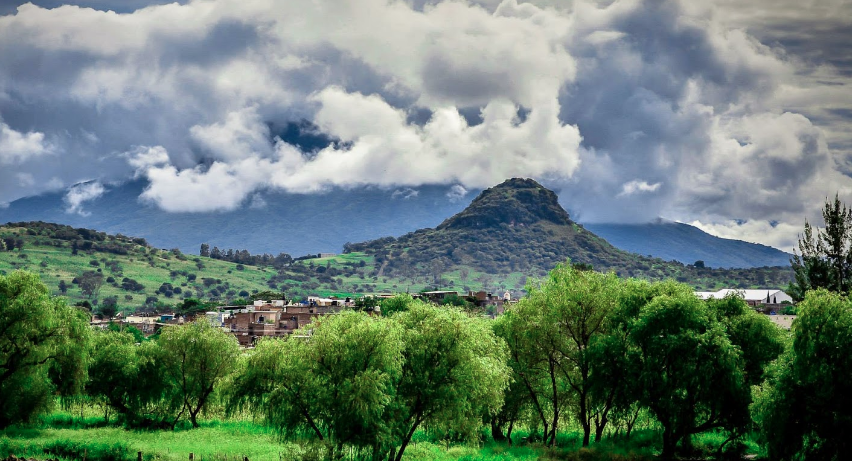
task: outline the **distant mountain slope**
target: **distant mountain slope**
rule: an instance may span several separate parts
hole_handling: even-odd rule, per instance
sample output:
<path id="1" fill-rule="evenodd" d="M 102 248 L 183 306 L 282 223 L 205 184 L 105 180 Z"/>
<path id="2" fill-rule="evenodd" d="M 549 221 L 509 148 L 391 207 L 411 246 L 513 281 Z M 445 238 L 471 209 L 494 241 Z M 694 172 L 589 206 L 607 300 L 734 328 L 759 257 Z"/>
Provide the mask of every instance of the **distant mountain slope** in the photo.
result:
<path id="1" fill-rule="evenodd" d="M 393 277 L 432 276 L 438 285 L 446 273 L 462 275 L 467 273 L 508 274 L 519 272 L 530 275 L 542 275 L 559 263 L 569 258 L 575 263 L 589 264 L 597 270 L 612 270 L 622 276 L 656 279 L 672 278 L 698 286 L 713 286 L 720 284 L 785 286 L 792 276 L 789 268 L 742 270 L 704 269 L 627 252 L 619 249 L 572 220 L 558 202 L 556 194 L 530 179 L 512 179 L 484 191 L 464 210 L 446 220 L 435 228 L 421 229 L 397 238 L 385 238 L 346 246 L 344 251 L 363 252 L 374 257 L 383 275 Z"/>
<path id="2" fill-rule="evenodd" d="M 583 226 L 622 250 L 645 255 L 650 255 L 666 260 L 676 260 L 688 265 L 702 259 L 707 267 L 740 268 L 771 266 L 789 266 L 791 255 L 772 247 L 738 240 L 726 239 L 713 236 L 693 226 L 686 224 L 660 220 L 652 223 L 640 224 L 587 224 Z"/>
<path id="3" fill-rule="evenodd" d="M 117 186 L 106 186 L 107 190 L 101 197 L 83 204 L 86 215 L 66 213 L 62 192 L 16 200 L 4 209 L 0 209 L 0 223 L 11 222 L 42 221 L 52 222 L 145 238 L 153 245 L 160 248 L 178 248 L 189 254 L 197 254 L 201 242 L 222 248 L 248 249 L 253 253 L 288 253 L 294 256 L 323 252 L 340 252 L 343 244 L 386 236 L 397 236 L 418 228 L 437 225 L 446 216 L 459 211 L 466 205 L 467 199 L 453 200 L 447 196 L 448 187 L 428 186 L 412 189 L 384 190 L 373 188 L 361 188 L 348 191 L 336 190 L 326 194 L 294 194 L 279 192 L 262 193 L 262 200 L 237 211 L 201 213 L 170 213 L 138 202 L 144 186 L 140 180 Z"/>
<path id="4" fill-rule="evenodd" d="M 263 192 L 252 208 L 250 200 L 243 209 L 229 212 L 191 213 L 169 213 L 137 201 L 144 188 L 144 182 L 138 181 L 115 186 L 106 186 L 107 191 L 100 197 L 82 204 L 87 216 L 67 213 L 62 192 L 21 199 L 0 210 L 0 224 L 7 222 L 46 221 L 146 238 L 153 245 L 159 248 L 178 248 L 189 254 L 197 254 L 201 242 L 222 248 L 246 249 L 253 253 L 288 253 L 294 256 L 322 252 L 340 252 L 345 242 L 359 242 L 387 236 L 396 237 L 415 230 L 437 226 L 446 217 L 462 211 L 478 191 L 471 191 L 467 197 L 450 199 L 446 186 L 428 186 L 411 189 L 382 190 L 374 188 L 336 189 L 324 194 L 301 195 L 278 192 Z M 741 241 L 719 239 L 691 226 L 676 223 L 646 224 L 583 224 L 586 228 L 621 250 L 690 264 L 701 259 L 710 267 L 742 267 L 789 266 L 789 255 L 773 248 Z M 492 220 L 491 211 L 482 212 L 483 225 Z M 523 216 L 515 216 L 507 221 L 523 224 Z"/>

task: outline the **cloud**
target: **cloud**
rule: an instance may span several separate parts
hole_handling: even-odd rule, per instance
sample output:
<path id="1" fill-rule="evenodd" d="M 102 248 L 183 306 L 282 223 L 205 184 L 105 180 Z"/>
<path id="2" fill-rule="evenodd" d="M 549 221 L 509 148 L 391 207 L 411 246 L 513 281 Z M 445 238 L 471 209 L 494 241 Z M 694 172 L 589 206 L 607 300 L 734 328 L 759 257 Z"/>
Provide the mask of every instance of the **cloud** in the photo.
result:
<path id="1" fill-rule="evenodd" d="M 11 164 L 24 162 L 51 152 L 53 147 L 46 142 L 44 133 L 36 132 L 32 132 L 23 133 L 15 130 L 5 123 L 0 121 L 0 164 Z"/>
<path id="2" fill-rule="evenodd" d="M 168 164 L 170 160 L 167 151 L 161 146 L 140 146 L 122 155 L 127 159 L 128 164 L 133 167 L 138 174 L 143 172 L 148 168 Z"/>
<path id="3" fill-rule="evenodd" d="M 249 208 L 257 210 L 267 208 L 267 203 L 261 194 L 257 193 L 252 196 L 249 204 Z"/>
<path id="4" fill-rule="evenodd" d="M 415 197 L 419 195 L 418 191 L 410 188 L 403 189 L 398 189 L 394 191 L 391 195 L 392 199 L 401 198 L 405 200 Z"/>
<path id="5" fill-rule="evenodd" d="M 658 182 L 651 185 L 647 181 L 634 180 L 623 184 L 621 193 L 618 194 L 618 196 L 625 196 L 632 195 L 638 193 L 646 193 L 653 192 L 657 191 L 660 187 L 662 183 Z"/>
<path id="6" fill-rule="evenodd" d="M 716 223 L 703 223 L 699 221 L 694 221 L 690 224 L 718 237 L 759 243 L 777 248 L 791 254 L 797 245 L 797 237 L 803 228 L 803 223 L 799 224 L 777 223 L 768 221 L 754 220 L 740 221 L 730 220 Z"/>
<path id="7" fill-rule="evenodd" d="M 722 225 L 734 220 L 796 224 L 818 216 L 822 198 L 839 191 L 843 199 L 852 201 L 852 93 L 850 5 L 847 0 L 823 0 L 804 9 L 793 0 L 695 3 L 684 0 L 552 1 L 485 0 L 465 2 L 431 0 L 399 1 L 294 0 L 280 4 L 218 0 L 185 2 L 82 0 L 61 7 L 58 0 L 45 0 L 46 8 L 26 3 L 0 21 L 0 164 L 0 201 L 8 201 L 96 177 L 105 183 L 140 176 L 149 182 L 141 198 L 171 212 L 209 212 L 251 206 L 260 191 L 273 190 L 307 193 L 372 185 L 394 190 L 435 183 L 467 189 L 489 187 L 511 176 L 532 176 L 559 190 L 575 217 L 587 221 L 645 221 L 658 217 Z M 302 150 L 285 135 L 290 124 L 309 124 L 328 142 Z"/>
<path id="8" fill-rule="evenodd" d="M 94 181 L 75 185 L 69 189 L 64 198 L 64 200 L 67 206 L 66 213 L 73 214 L 78 214 L 82 216 L 87 216 L 90 214 L 83 209 L 84 202 L 93 200 L 104 194 L 107 190 L 98 181 Z"/>
<path id="9" fill-rule="evenodd" d="M 446 196 L 452 202 L 457 202 L 463 199 L 467 194 L 468 190 L 459 184 L 455 184 L 447 191 Z"/>

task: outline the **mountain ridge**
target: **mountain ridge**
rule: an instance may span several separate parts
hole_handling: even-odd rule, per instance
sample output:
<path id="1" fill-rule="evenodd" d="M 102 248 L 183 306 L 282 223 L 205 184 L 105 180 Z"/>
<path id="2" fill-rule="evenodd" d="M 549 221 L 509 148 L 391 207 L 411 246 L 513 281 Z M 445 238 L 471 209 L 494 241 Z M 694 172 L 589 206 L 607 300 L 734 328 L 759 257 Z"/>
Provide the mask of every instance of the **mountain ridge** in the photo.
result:
<path id="1" fill-rule="evenodd" d="M 259 193 L 266 205 L 260 208 L 245 207 L 239 210 L 207 213 L 168 213 L 137 200 L 145 186 L 144 181 L 133 181 L 118 185 L 106 185 L 106 192 L 102 196 L 82 204 L 87 216 L 65 213 L 67 207 L 60 192 L 16 200 L 0 210 L 0 223 L 38 221 L 62 223 L 77 227 L 146 238 L 151 244 L 160 248 L 179 248 L 186 253 L 196 255 L 201 242 L 222 248 L 245 248 L 254 253 L 288 253 L 294 256 L 320 252 L 339 252 L 347 242 L 360 242 L 387 236 L 398 237 L 417 229 L 448 225 L 448 217 L 462 211 L 477 191 L 471 191 L 465 196 L 448 196 L 447 186 L 427 186 L 415 188 L 333 190 L 325 194 L 308 195 L 266 191 Z M 617 224 L 579 223 L 620 249 L 689 264 L 702 259 L 709 267 L 757 267 L 789 264 L 789 255 L 769 247 L 715 237 L 691 226 L 676 232 L 664 224 Z M 516 223 L 524 224 L 524 220 L 515 218 Z"/>

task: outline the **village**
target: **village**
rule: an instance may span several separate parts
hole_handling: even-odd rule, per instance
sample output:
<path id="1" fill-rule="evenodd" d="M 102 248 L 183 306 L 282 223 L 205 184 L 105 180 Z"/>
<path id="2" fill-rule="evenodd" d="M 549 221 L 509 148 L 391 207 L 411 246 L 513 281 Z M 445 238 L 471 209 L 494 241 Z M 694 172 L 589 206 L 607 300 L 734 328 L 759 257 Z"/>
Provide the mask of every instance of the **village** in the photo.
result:
<path id="1" fill-rule="evenodd" d="M 260 338 L 289 336 L 319 318 L 338 313 L 342 310 L 360 308 L 356 298 L 346 298 L 310 296 L 301 303 L 285 299 L 257 300 L 248 305 L 228 305 L 194 315 L 178 315 L 173 313 L 118 315 L 111 319 L 92 319 L 92 326 L 105 327 L 112 322 L 124 327 L 135 327 L 146 337 L 156 334 L 165 326 L 183 324 L 205 318 L 215 327 L 221 328 L 235 336 L 241 346 L 245 348 L 254 347 Z M 796 316 L 788 313 L 793 305 L 793 299 L 781 289 L 721 289 L 714 292 L 696 290 L 695 295 L 702 300 L 713 298 L 720 299 L 732 294 L 742 297 L 746 304 L 757 312 L 767 315 L 774 324 L 788 331 Z M 509 305 L 517 302 L 508 291 L 499 296 L 485 291 L 470 291 L 466 294 L 449 290 L 414 293 L 411 297 L 440 305 L 450 299 L 461 299 L 480 310 L 485 315 L 494 318 L 502 314 Z M 375 306 L 361 308 L 371 315 L 381 315 L 380 301 L 396 296 L 390 292 L 370 296 L 377 301 Z"/>

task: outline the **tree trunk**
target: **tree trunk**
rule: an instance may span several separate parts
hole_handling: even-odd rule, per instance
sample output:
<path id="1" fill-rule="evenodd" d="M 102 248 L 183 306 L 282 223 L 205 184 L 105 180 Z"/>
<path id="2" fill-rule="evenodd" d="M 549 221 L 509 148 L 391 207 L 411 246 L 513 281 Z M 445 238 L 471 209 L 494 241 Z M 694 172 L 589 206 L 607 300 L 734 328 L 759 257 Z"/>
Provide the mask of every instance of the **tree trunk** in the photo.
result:
<path id="1" fill-rule="evenodd" d="M 673 431 L 671 427 L 665 425 L 663 433 L 663 450 L 660 456 L 660 459 L 665 460 L 670 460 L 674 459 L 675 452 L 676 446 L 676 438 Z"/>
<path id="2" fill-rule="evenodd" d="M 601 441 L 604 431 L 608 421 L 606 417 L 602 417 L 599 422 L 596 420 L 595 427 L 595 436 L 594 440 L 596 444 Z"/>
<path id="3" fill-rule="evenodd" d="M 502 442 L 506 440 L 506 436 L 503 433 L 502 428 L 496 419 L 491 419 L 491 435 L 493 440 L 498 442 Z"/>

